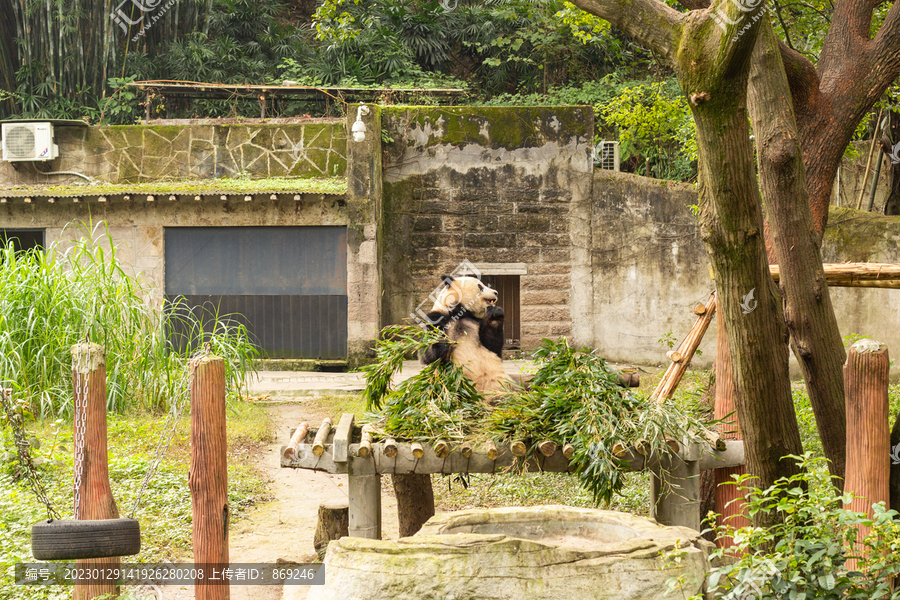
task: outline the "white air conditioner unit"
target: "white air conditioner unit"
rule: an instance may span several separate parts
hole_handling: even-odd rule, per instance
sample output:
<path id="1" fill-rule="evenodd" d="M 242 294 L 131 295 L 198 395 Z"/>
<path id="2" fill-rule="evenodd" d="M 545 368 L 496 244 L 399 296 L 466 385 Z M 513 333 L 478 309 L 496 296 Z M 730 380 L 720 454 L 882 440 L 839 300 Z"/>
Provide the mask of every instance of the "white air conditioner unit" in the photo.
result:
<path id="1" fill-rule="evenodd" d="M 602 141 L 594 146 L 594 164 L 601 169 L 616 171 L 620 171 L 619 141 Z"/>
<path id="2" fill-rule="evenodd" d="M 17 123 L 2 123 L 2 156 L 4 161 L 46 161 L 55 159 L 58 155 L 58 147 L 54 142 L 53 124 L 47 122 Z"/>

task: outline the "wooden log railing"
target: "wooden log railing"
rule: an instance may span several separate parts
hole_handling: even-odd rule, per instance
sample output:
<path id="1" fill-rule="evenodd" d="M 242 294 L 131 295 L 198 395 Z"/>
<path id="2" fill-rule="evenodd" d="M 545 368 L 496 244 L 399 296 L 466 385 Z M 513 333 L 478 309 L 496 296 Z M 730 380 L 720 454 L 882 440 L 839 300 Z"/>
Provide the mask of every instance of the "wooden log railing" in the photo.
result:
<path id="1" fill-rule="evenodd" d="M 323 436 L 323 453 L 314 454 L 312 444 L 300 441 L 293 456 L 282 449 L 281 466 L 349 475 L 349 536 L 381 539 L 381 493 L 380 478 L 382 474 L 429 474 L 529 472 L 571 472 L 570 459 L 576 449 L 570 444 L 551 448 L 555 444 L 539 442 L 528 456 L 517 456 L 521 441 L 511 444 L 487 443 L 480 447 L 462 443 L 456 447 L 445 441 L 433 444 L 387 440 L 372 443 L 370 432 L 353 425 L 353 415 L 345 413 L 336 429 Z M 663 525 L 679 525 L 699 530 L 701 517 L 699 509 L 699 474 L 702 470 L 744 464 L 743 441 L 718 439 L 715 445 L 675 443 L 677 450 L 663 456 L 646 455 L 633 448 L 622 448 L 622 458 L 633 471 L 648 470 L 654 473 L 652 492 L 654 516 Z M 321 428 L 308 430 L 305 440 L 317 439 Z"/>
<path id="2" fill-rule="evenodd" d="M 823 265 L 825 278 L 827 285 L 839 287 L 867 287 L 900 289 L 900 264 L 886 263 L 829 263 Z M 778 265 L 770 265 L 770 272 L 773 279 L 778 283 L 780 275 L 780 269 Z"/>

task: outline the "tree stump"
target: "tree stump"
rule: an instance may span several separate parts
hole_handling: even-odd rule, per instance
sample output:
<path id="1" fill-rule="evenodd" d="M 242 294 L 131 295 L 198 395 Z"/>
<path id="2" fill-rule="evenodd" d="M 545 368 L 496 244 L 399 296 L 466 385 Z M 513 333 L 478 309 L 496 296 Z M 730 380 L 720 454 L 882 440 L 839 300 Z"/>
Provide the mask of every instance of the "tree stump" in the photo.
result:
<path id="1" fill-rule="evenodd" d="M 434 497 L 430 474 L 393 474 L 392 479 L 398 506 L 399 531 L 400 537 L 410 537 L 420 530 L 424 523 L 435 514 Z"/>
<path id="2" fill-rule="evenodd" d="M 323 558 L 329 542 L 349 535 L 349 506 L 348 501 L 339 501 L 324 502 L 319 506 L 317 526 L 314 535 L 314 548 L 321 560 Z"/>

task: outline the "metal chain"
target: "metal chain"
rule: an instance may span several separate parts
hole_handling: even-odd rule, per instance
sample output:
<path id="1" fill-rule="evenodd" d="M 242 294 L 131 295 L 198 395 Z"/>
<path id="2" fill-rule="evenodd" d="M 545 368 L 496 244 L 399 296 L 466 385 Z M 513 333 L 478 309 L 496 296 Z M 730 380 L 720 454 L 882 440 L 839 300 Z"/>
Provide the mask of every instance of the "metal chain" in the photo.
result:
<path id="1" fill-rule="evenodd" d="M 148 469 L 129 516 L 133 519 L 136 512 L 140 505 L 144 491 L 154 475 L 176 432 L 181 413 L 189 398 L 193 383 L 198 360 L 211 352 L 210 347 L 208 343 L 205 348 L 191 359 L 191 365 L 187 384 L 182 394 L 173 400 L 162 434 L 157 445 L 155 456 Z"/>
<path id="2" fill-rule="evenodd" d="M 0 389 L 0 403 L 3 407 L 6 418 L 10 425 L 17 451 L 17 455 L 20 466 L 27 476 L 30 486 L 40 502 L 46 507 L 49 520 L 60 519 L 59 515 L 54 508 L 38 475 L 30 453 L 30 445 L 25 437 L 24 426 L 24 420 L 20 412 L 15 407 L 10 396 L 11 390 Z"/>
<path id="3" fill-rule="evenodd" d="M 92 364 L 91 357 L 92 347 L 86 337 L 87 353 L 83 354 L 79 353 L 79 358 L 75 367 L 75 378 L 74 401 L 75 406 L 74 425 L 74 507 L 73 513 L 76 520 L 80 519 L 80 491 L 84 467 L 84 450 L 86 434 L 86 417 L 90 372 Z M 82 385 L 82 369 L 84 373 L 84 381 Z"/>

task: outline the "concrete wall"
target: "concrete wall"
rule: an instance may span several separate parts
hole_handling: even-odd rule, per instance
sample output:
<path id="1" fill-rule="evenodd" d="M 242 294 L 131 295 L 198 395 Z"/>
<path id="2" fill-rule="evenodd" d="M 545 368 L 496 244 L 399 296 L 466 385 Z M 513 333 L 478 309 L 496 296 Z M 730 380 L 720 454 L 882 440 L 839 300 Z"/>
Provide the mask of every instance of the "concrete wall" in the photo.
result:
<path id="1" fill-rule="evenodd" d="M 450 272 L 465 259 L 487 274 L 519 273 L 521 277 L 521 340 L 523 349 L 536 348 L 542 337 L 568 335 L 578 343 L 588 343 L 591 337 L 592 309 L 590 259 L 591 151 L 594 116 L 588 107 L 519 108 L 515 109 L 476 107 L 387 107 L 383 113 L 383 131 L 395 141 L 385 146 L 383 193 L 383 322 L 403 322 L 440 282 L 439 275 Z"/>
<path id="2" fill-rule="evenodd" d="M 96 198 L 74 203 L 57 204 L 12 202 L 0 205 L 0 228 L 46 228 L 47 244 L 87 236 L 93 227 L 101 235 L 107 226 L 121 261 L 150 285 L 153 303 L 160 307 L 164 293 L 165 267 L 164 227 L 176 226 L 348 226 L 348 349 L 352 363 L 364 356 L 377 334 L 377 294 L 371 293 L 379 284 L 372 274 L 377 272 L 375 248 L 376 224 L 370 204 L 349 202 L 343 195 L 305 194 L 297 201 L 290 199 L 261 202 L 244 202 L 242 195 L 226 201 L 205 200 L 201 202 L 97 202 Z"/>
<path id="3" fill-rule="evenodd" d="M 61 156 L 54 161 L 40 164 L 40 171 L 74 171 L 110 183 L 134 183 L 231 177 L 243 174 L 252 178 L 291 176 L 309 177 L 344 176 L 346 168 L 346 137 L 343 122 L 336 120 L 331 122 L 221 125 L 202 123 L 183 125 L 146 125 L 93 127 L 59 126 L 54 129 Z M 18 185 L 84 183 L 83 179 L 69 175 L 44 176 L 36 172 L 35 163 L 18 163 L 0 162 L 0 188 Z"/>
<path id="4" fill-rule="evenodd" d="M 605 357 L 612 361 L 658 364 L 664 361 L 668 347 L 658 342 L 669 332 L 679 340 L 684 337 L 697 318 L 691 311 L 699 303 L 706 303 L 715 286 L 710 277 L 709 264 L 696 221 L 688 207 L 697 202 L 697 192 L 689 185 L 646 178 L 631 174 L 597 170 L 594 175 L 592 223 L 592 247 L 594 320 L 592 345 Z M 706 367 L 713 362 L 715 351 L 715 320 L 700 347 L 702 355 L 695 357 L 692 365 Z"/>
<path id="5" fill-rule="evenodd" d="M 81 235 L 74 224 L 107 222 L 121 258 L 151 283 L 157 303 L 163 295 L 164 226 L 239 226 L 342 225 L 348 228 L 349 353 L 361 357 L 371 345 L 380 326 L 404 321 L 432 291 L 442 275 L 468 259 L 485 274 L 520 274 L 523 349 L 533 349 L 543 337 L 569 336 L 576 344 L 592 346 L 612 361 L 660 364 L 667 348 L 658 341 L 669 333 L 680 341 L 696 319 L 690 309 L 707 299 L 714 286 L 698 228 L 689 206 L 697 202 L 692 186 L 596 170 L 590 164 L 593 123 L 588 107 L 499 108 L 489 107 L 370 107 L 365 142 L 347 142 L 344 132 L 357 117 L 352 106 L 345 123 L 215 125 L 201 124 L 66 129 L 64 160 L 53 168 L 83 170 L 118 181 L 175 178 L 202 178 L 239 169 L 267 168 L 263 176 L 289 174 L 282 157 L 297 148 L 299 162 L 315 163 L 318 150 L 325 166 L 304 174 L 346 169 L 347 196 L 311 194 L 255 197 L 245 203 L 242 195 L 196 201 L 189 194 L 172 201 L 127 201 L 120 195 L 101 203 L 97 195 L 50 203 L 49 194 L 30 203 L 12 196 L 0 206 L 0 228 L 47 228 L 48 243 Z M 834 208 L 823 252 L 826 261 L 900 262 L 900 220 Z M 843 334 L 867 334 L 888 344 L 895 354 L 900 353 L 900 290 L 830 288 Z M 35 177 L 23 166 L 16 173 L 9 163 L 0 163 L 0 189 Z M 706 367 L 714 360 L 714 324 L 693 364 Z"/>
<path id="6" fill-rule="evenodd" d="M 710 278 L 709 264 L 696 221 L 688 207 L 698 201 L 696 191 L 690 186 L 625 174 L 597 171 L 594 178 L 593 244 L 594 288 L 594 347 L 611 360 L 652 364 L 664 363 L 666 349 L 657 341 L 669 331 L 680 341 L 696 320 L 690 309 L 707 300 L 715 284 Z M 900 263 L 900 217 L 887 217 L 833 206 L 823 245 L 823 262 L 875 262 Z M 893 355 L 900 355 L 900 290 L 829 287 L 842 336 L 867 335 L 887 344 Z M 704 355 L 694 358 L 693 365 L 703 367 L 712 365 L 715 346 L 715 319 L 700 347 Z M 900 372 L 900 365 L 895 364 L 894 373 Z"/>

